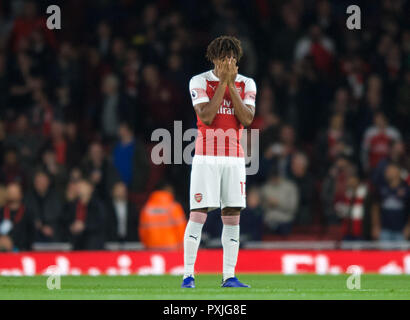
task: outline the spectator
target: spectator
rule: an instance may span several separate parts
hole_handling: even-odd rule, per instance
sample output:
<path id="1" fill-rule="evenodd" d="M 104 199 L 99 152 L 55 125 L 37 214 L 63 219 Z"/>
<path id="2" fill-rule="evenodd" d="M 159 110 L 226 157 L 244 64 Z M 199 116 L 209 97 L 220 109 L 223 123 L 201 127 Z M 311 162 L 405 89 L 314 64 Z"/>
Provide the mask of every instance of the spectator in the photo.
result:
<path id="1" fill-rule="evenodd" d="M 364 221 L 370 208 L 368 191 L 367 187 L 360 179 L 357 173 L 353 170 L 347 180 L 344 200 L 336 209 L 341 221 L 341 232 L 343 240 L 364 240 Z"/>
<path id="2" fill-rule="evenodd" d="M 35 235 L 34 219 L 30 208 L 23 204 L 23 194 L 21 186 L 17 183 L 11 183 L 7 186 L 6 195 L 6 204 L 0 211 L 0 250 L 8 251 L 17 250 L 22 251 L 31 249 Z"/>
<path id="3" fill-rule="evenodd" d="M 61 232 L 59 224 L 61 217 L 63 207 L 62 206 L 62 200 L 56 190 L 52 189 L 50 179 L 46 173 L 41 171 L 37 171 L 34 176 L 33 187 L 26 197 L 26 205 L 33 213 L 35 220 L 35 224 L 37 232 L 36 235 L 36 241 L 45 242 L 59 241 L 59 233 Z"/>
<path id="4" fill-rule="evenodd" d="M 111 50 L 109 58 L 110 65 L 112 66 L 114 73 L 119 74 L 124 67 L 126 58 L 126 44 L 124 39 L 119 36 L 117 36 L 113 39 L 112 43 Z"/>
<path id="5" fill-rule="evenodd" d="M 140 81 L 140 77 L 139 75 L 142 63 L 141 58 L 139 53 L 136 49 L 132 48 L 128 49 L 126 63 L 123 70 L 124 82 L 124 88 L 126 96 L 132 101 L 135 102 L 138 97 Z M 137 124 L 142 124 L 142 122 L 139 116 L 136 120 L 141 122 Z"/>
<path id="6" fill-rule="evenodd" d="M 264 153 L 264 158 L 261 165 L 263 170 L 268 170 L 274 163 L 278 166 L 279 174 L 285 177 L 289 177 L 290 173 L 291 161 L 292 157 L 297 150 L 296 145 L 295 129 L 289 125 L 283 125 L 280 129 L 279 141 L 272 144 L 268 147 Z"/>
<path id="7" fill-rule="evenodd" d="M 279 140 L 280 131 L 281 127 L 281 120 L 278 115 L 272 112 L 273 97 L 273 93 L 270 89 L 266 89 L 265 99 L 259 103 L 259 108 L 257 111 L 257 116 L 252 125 L 256 124 L 257 122 L 261 122 L 260 127 L 255 127 L 261 129 L 260 143 L 260 147 L 263 152 L 268 151 L 268 148 Z M 260 120 L 257 118 L 260 117 Z"/>
<path id="8" fill-rule="evenodd" d="M 55 64 L 53 66 L 51 73 L 49 77 L 57 87 L 62 88 L 66 88 L 67 92 L 69 95 L 68 100 L 72 103 L 72 107 L 75 107 L 74 111 L 80 111 L 76 104 L 82 101 L 77 97 L 82 93 L 81 88 L 83 84 L 81 80 L 81 66 L 78 60 L 78 47 L 66 40 L 62 42 L 59 46 Z"/>
<path id="9" fill-rule="evenodd" d="M 118 131 L 119 141 L 114 148 L 113 153 L 113 163 L 119 174 L 121 179 L 131 191 L 136 192 L 144 191 L 145 184 L 148 177 L 147 175 L 149 171 L 148 161 L 144 147 L 139 140 L 135 138 L 131 128 L 127 123 L 124 122 L 120 124 Z"/>
<path id="10" fill-rule="evenodd" d="M 76 167 L 72 168 L 69 174 L 69 183 L 76 183 L 84 179 L 83 173 L 79 167 Z"/>
<path id="11" fill-rule="evenodd" d="M 98 37 L 97 41 L 97 45 L 99 52 L 101 56 L 106 58 L 108 56 L 109 50 L 111 46 L 111 41 L 112 33 L 111 29 L 110 24 L 105 21 L 103 21 L 98 24 L 97 31 L 97 37 Z"/>
<path id="12" fill-rule="evenodd" d="M 18 151 L 18 156 L 20 160 L 22 168 L 27 172 L 31 167 L 34 161 L 36 161 L 38 154 L 42 141 L 41 142 L 42 137 L 30 131 L 30 126 L 29 121 L 26 115 L 22 114 L 17 117 L 15 124 L 15 128 L 14 132 L 8 135 L 5 142 L 5 146 L 11 147 Z"/>
<path id="13" fill-rule="evenodd" d="M 101 199 L 105 199 L 109 197 L 113 186 L 120 178 L 117 172 L 117 170 L 111 162 L 106 156 L 102 144 L 98 142 L 93 142 L 89 147 L 87 158 L 85 160 L 82 167 L 82 171 L 84 175 L 95 187 L 95 191 Z"/>
<path id="14" fill-rule="evenodd" d="M 335 24 L 335 18 L 332 13 L 332 6 L 331 6 L 329 1 L 327 0 L 320 0 L 316 2 L 316 13 L 315 20 L 321 28 L 329 34 L 333 34 L 337 33 Z"/>
<path id="15" fill-rule="evenodd" d="M 269 95 L 268 90 L 272 90 L 272 95 L 275 95 L 272 99 L 274 103 L 274 109 L 284 121 L 292 125 L 296 124 L 298 119 L 298 112 L 294 104 L 288 102 L 288 95 L 286 73 L 285 65 L 281 61 L 277 60 L 271 60 L 269 64 L 269 72 L 270 84 L 266 86 L 270 89 L 266 89 L 265 85 L 262 89 L 261 96 L 262 99 L 269 99 Z M 263 96 L 268 93 L 267 97 Z"/>
<path id="16" fill-rule="evenodd" d="M 87 51 L 85 59 L 86 59 L 86 64 L 83 71 L 84 83 L 84 100 L 87 106 L 86 111 L 83 115 L 85 118 L 85 124 L 90 127 L 100 128 L 101 122 L 100 124 L 101 116 L 99 112 L 101 88 L 106 75 L 109 73 L 109 67 L 102 59 L 97 49 L 91 46 Z"/>
<path id="17" fill-rule="evenodd" d="M 250 187 L 247 193 L 247 207 L 241 211 L 241 233 L 240 240 L 241 242 L 252 241 L 261 241 L 263 232 L 263 210 L 261 206 L 260 196 L 259 191 L 257 187 Z"/>
<path id="18" fill-rule="evenodd" d="M 13 62 L 10 74 L 10 104 L 16 108 L 16 112 L 19 113 L 27 112 L 27 109 L 34 103 L 33 98 L 33 94 L 35 90 L 39 88 L 40 85 L 38 76 L 38 72 L 33 65 L 32 58 L 26 53 L 18 53 Z"/>
<path id="19" fill-rule="evenodd" d="M 133 121 L 128 104 L 124 97 L 120 94 L 119 89 L 119 81 L 117 77 L 113 74 L 109 74 L 104 78 L 102 87 L 103 99 L 102 103 L 101 122 L 101 126 L 102 132 L 104 136 L 108 142 L 112 142 L 115 138 L 117 134 L 120 122 L 126 120 Z"/>
<path id="20" fill-rule="evenodd" d="M 59 224 L 61 227 L 61 234 L 60 239 L 64 242 L 68 242 L 73 241 L 67 223 L 70 221 L 71 217 L 72 208 L 75 208 L 75 203 L 78 198 L 78 182 L 82 181 L 81 171 L 77 168 L 75 168 L 70 172 L 70 176 L 65 191 L 64 196 L 63 209 L 61 217 Z"/>
<path id="21" fill-rule="evenodd" d="M 329 123 L 329 126 L 324 133 L 319 134 L 319 138 L 317 143 L 318 149 L 318 154 L 319 170 L 321 171 L 325 170 L 327 171 L 330 165 L 340 156 L 353 156 L 355 151 L 353 143 L 353 138 L 349 131 L 345 127 L 345 119 L 343 113 L 336 113 L 331 116 Z"/>
<path id="22" fill-rule="evenodd" d="M 365 91 L 365 87 L 364 78 L 366 77 L 368 70 L 366 69 L 366 65 L 362 58 L 355 53 L 349 55 L 342 61 L 341 68 L 350 90 L 350 94 L 353 99 L 353 102 L 357 101 L 363 98 Z M 378 104 L 372 105 L 365 104 L 364 107 L 365 114 L 372 112 L 372 108 L 366 108 L 369 107 L 378 107 Z M 369 98 L 379 97 L 373 94 L 374 95 L 366 95 L 369 102 L 370 100 Z M 370 84 L 370 80 L 374 78 L 374 76 L 370 76 L 368 82 Z M 375 91 L 369 90 L 368 92 L 376 93 Z M 379 102 L 378 100 L 374 100 L 375 102 Z M 367 117 L 363 120 L 367 121 Z M 344 106 L 339 104 L 339 107 Z M 354 109 L 356 104 L 353 104 Z M 333 110 L 337 112 L 337 109 Z"/>
<path id="23" fill-rule="evenodd" d="M 121 182 L 117 182 L 112 189 L 112 196 L 108 202 L 107 200 L 107 232 L 106 241 L 138 241 L 138 214 L 134 205 L 128 198 L 128 191 L 126 185 Z"/>
<path id="24" fill-rule="evenodd" d="M 82 140 L 78 132 L 78 127 L 76 123 L 71 121 L 66 124 L 65 129 L 66 136 L 67 142 L 67 154 L 66 158 L 67 166 L 70 169 L 81 164 L 82 158 L 86 149 L 85 141 Z"/>
<path id="25" fill-rule="evenodd" d="M 378 186 L 382 185 L 386 183 L 385 178 L 385 171 L 387 167 L 391 162 L 397 165 L 401 168 L 402 176 L 404 179 L 407 177 L 408 173 L 404 166 L 406 161 L 405 156 L 405 147 L 404 143 L 400 140 L 393 140 L 390 144 L 388 155 L 387 157 L 379 161 L 378 165 L 374 170 L 372 176 L 372 180 L 373 184 Z"/>
<path id="26" fill-rule="evenodd" d="M 334 100 L 330 106 L 331 112 L 333 112 L 334 116 L 338 115 L 343 117 L 345 114 L 349 112 L 351 107 L 349 104 L 350 101 L 349 92 L 346 88 L 341 87 L 336 90 L 334 97 Z M 339 128 L 336 124 L 336 129 L 343 129 L 343 127 Z M 342 119 L 338 119 L 336 120 L 340 120 Z M 344 125 L 343 121 L 342 124 Z"/>
<path id="27" fill-rule="evenodd" d="M 289 125 L 283 125 L 280 131 L 280 143 L 273 147 L 274 152 L 277 151 L 277 157 L 280 173 L 283 176 L 289 177 L 290 172 L 291 160 L 293 156 L 297 151 L 296 142 L 296 137 L 295 128 Z"/>
<path id="28" fill-rule="evenodd" d="M 351 176 L 353 169 L 351 162 L 345 157 L 342 156 L 337 159 L 333 165 L 329 170 L 323 182 L 321 190 L 321 197 L 325 220 L 327 224 L 339 224 L 339 216 L 337 210 L 339 206 L 344 204 L 345 200 L 345 193 L 347 189 L 347 181 L 349 176 Z"/>
<path id="29" fill-rule="evenodd" d="M 184 83 L 186 83 L 190 80 L 186 78 L 186 70 L 183 70 L 183 62 L 181 56 L 175 53 L 168 58 L 167 67 L 168 71 L 167 74 L 167 78 L 176 84 L 182 90 L 186 89 L 185 88 Z"/>
<path id="30" fill-rule="evenodd" d="M 41 157 L 41 163 L 39 169 L 44 171 L 48 174 L 52 181 L 53 185 L 59 193 L 64 193 L 65 186 L 67 181 L 67 174 L 68 176 L 67 168 L 63 165 L 58 163 L 54 149 L 45 149 Z"/>
<path id="31" fill-rule="evenodd" d="M 273 41 L 271 48 L 272 55 L 276 55 L 279 59 L 283 60 L 289 64 L 292 62 L 292 59 L 295 48 L 295 44 L 302 34 L 301 28 L 300 13 L 293 8 L 291 4 L 284 4 L 281 9 L 281 13 L 282 27 L 277 32 L 275 37 L 272 37 Z"/>
<path id="32" fill-rule="evenodd" d="M 62 165 L 66 165 L 67 151 L 67 142 L 65 134 L 65 128 L 64 123 L 59 120 L 54 120 L 51 125 L 50 137 L 46 143 L 46 147 L 44 148 L 49 148 L 54 150 L 55 155 L 57 164 Z"/>
<path id="33" fill-rule="evenodd" d="M 292 225 L 294 221 L 297 210 L 299 199 L 298 191 L 294 183 L 284 178 L 280 177 L 277 167 L 273 166 L 270 172 L 268 181 L 264 185 L 261 190 L 262 206 L 264 210 L 264 217 L 263 217 L 265 226 L 268 232 L 283 235 L 288 235 L 291 231 Z"/>
<path id="34" fill-rule="evenodd" d="M 55 110 L 51 104 L 46 93 L 42 89 L 38 89 L 33 92 L 33 102 L 32 107 L 30 111 L 30 117 L 32 125 L 34 131 L 40 133 L 44 139 L 49 139 L 51 133 Z"/>
<path id="35" fill-rule="evenodd" d="M 383 113 L 379 112 L 374 115 L 374 125 L 366 130 L 363 140 L 362 147 L 362 161 L 363 167 L 367 170 L 373 170 L 378 165 L 379 161 L 388 156 L 389 146 L 392 140 L 401 140 L 401 136 L 397 129 L 391 126 L 389 126 L 386 117 Z"/>
<path id="36" fill-rule="evenodd" d="M 26 175 L 21 166 L 19 162 L 19 159 L 17 154 L 17 150 L 13 148 L 8 148 L 4 154 L 3 165 L 0 171 L 0 182 L 4 184 L 8 184 L 12 182 L 16 182 L 24 186 L 25 186 L 26 182 Z"/>
<path id="37" fill-rule="evenodd" d="M 150 195 L 148 200 L 141 211 L 139 223 L 139 237 L 146 248 L 151 249 L 173 249 L 182 248 L 184 234 L 186 223 L 186 219 L 183 208 L 179 203 L 174 200 L 173 189 L 170 185 L 165 184 L 165 185 Z"/>
<path id="38" fill-rule="evenodd" d="M 53 32 L 47 28 L 46 23 L 46 18 L 38 15 L 37 5 L 34 0 L 30 0 L 25 2 L 22 16 L 15 19 L 12 30 L 11 38 L 12 44 L 12 49 L 16 50 L 21 40 L 26 39 L 36 30 L 41 30 L 44 34 L 46 38 L 49 45 L 54 47 L 56 44 L 56 40 Z"/>
<path id="39" fill-rule="evenodd" d="M 180 110 L 181 98 L 180 93 L 175 86 L 164 78 L 160 73 L 157 66 L 153 65 L 146 65 L 142 72 L 141 96 L 145 97 L 142 103 L 144 108 L 147 112 L 147 130 L 152 130 L 158 127 L 169 129 L 172 127 L 173 121 L 174 119 L 178 119 L 180 115 Z"/>
<path id="40" fill-rule="evenodd" d="M 92 184 L 86 180 L 80 180 L 76 185 L 78 197 L 68 208 L 68 212 L 65 213 L 64 220 L 64 224 L 68 229 L 69 236 L 74 250 L 101 250 L 104 246 L 105 218 L 105 210 L 103 204 L 95 195 Z"/>
<path id="41" fill-rule="evenodd" d="M 375 74 L 373 74 L 368 77 L 367 82 L 367 86 L 365 94 L 364 101 L 360 105 L 357 111 L 356 117 L 356 133 L 357 137 L 361 139 L 366 129 L 374 123 L 375 115 L 380 112 L 384 112 L 385 109 L 383 103 L 383 82 L 380 76 Z"/>
<path id="42" fill-rule="evenodd" d="M 297 153 L 292 157 L 290 179 L 296 186 L 298 190 L 299 198 L 297 210 L 295 217 L 294 223 L 300 225 L 308 225 L 313 223 L 312 206 L 314 198 L 314 180 L 312 176 L 308 171 L 308 159 L 305 154 L 301 153 Z"/>
<path id="43" fill-rule="evenodd" d="M 395 164 L 392 163 L 387 166 L 385 173 L 385 177 L 387 184 L 378 186 L 375 197 L 375 201 L 372 208 L 372 237 L 381 241 L 403 241 L 409 238 L 410 232 L 410 223 L 409 219 L 410 205 L 410 188 L 400 176 L 400 168 Z"/>
<path id="44" fill-rule="evenodd" d="M 333 60 L 333 56 L 335 50 L 333 41 L 328 37 L 324 35 L 321 29 L 318 25 L 312 25 L 309 29 L 309 35 L 302 38 L 296 43 L 295 52 L 295 60 L 300 61 L 306 57 L 311 55 L 312 56 L 315 67 L 322 72 L 330 73 Z"/>

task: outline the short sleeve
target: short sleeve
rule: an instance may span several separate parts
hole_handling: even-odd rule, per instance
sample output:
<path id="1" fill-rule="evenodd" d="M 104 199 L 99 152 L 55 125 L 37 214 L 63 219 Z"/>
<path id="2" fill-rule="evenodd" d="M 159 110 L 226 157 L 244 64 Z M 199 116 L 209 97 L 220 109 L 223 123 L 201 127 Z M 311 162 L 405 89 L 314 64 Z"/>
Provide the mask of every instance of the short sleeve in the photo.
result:
<path id="1" fill-rule="evenodd" d="M 202 77 L 198 76 L 194 76 L 190 81 L 189 86 L 190 93 L 192 101 L 193 106 L 194 106 L 200 103 L 205 103 L 210 101 L 206 91 L 206 79 Z"/>
<path id="2" fill-rule="evenodd" d="M 245 104 L 255 106 L 256 94 L 257 88 L 256 90 L 256 85 L 254 80 L 250 78 L 248 78 L 245 82 L 244 96 L 244 100 L 243 101 Z"/>

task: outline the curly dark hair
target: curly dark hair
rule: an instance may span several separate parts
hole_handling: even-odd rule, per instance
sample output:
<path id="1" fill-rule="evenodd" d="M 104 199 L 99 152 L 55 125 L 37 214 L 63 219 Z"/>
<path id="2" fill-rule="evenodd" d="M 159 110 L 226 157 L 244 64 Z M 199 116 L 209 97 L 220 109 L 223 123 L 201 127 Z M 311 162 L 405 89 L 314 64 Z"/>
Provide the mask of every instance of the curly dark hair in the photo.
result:
<path id="1" fill-rule="evenodd" d="M 206 58 L 211 62 L 218 59 L 224 59 L 222 58 L 233 56 L 238 63 L 241 57 L 242 57 L 243 53 L 240 40 L 235 37 L 231 36 L 220 36 L 212 41 L 207 47 Z"/>

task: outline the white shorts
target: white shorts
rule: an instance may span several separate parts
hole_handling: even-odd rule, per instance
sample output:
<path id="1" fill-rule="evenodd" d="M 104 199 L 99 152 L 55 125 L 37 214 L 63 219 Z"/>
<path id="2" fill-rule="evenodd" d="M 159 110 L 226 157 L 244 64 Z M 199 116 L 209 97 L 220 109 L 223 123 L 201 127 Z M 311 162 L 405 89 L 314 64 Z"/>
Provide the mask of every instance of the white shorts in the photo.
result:
<path id="1" fill-rule="evenodd" d="M 217 208 L 234 207 L 238 207 L 242 209 L 246 207 L 246 176 L 245 159 L 237 157 L 211 156 L 195 155 L 193 159 L 192 165 L 190 189 L 190 210 L 204 208 L 208 208 L 208 212 Z"/>

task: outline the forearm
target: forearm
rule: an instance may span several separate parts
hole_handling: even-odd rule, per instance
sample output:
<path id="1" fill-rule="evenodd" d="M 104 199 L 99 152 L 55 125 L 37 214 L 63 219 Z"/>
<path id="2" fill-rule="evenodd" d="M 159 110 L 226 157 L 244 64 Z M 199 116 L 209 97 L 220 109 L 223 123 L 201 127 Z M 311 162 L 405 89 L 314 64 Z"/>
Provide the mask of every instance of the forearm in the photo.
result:
<path id="1" fill-rule="evenodd" d="M 224 82 L 220 82 L 216 90 L 214 95 L 211 100 L 207 103 L 202 105 L 198 105 L 198 108 L 195 108 L 198 115 L 200 119 L 203 123 L 207 125 L 211 125 L 221 105 L 226 88 L 226 83 Z"/>
<path id="2" fill-rule="evenodd" d="M 243 125 L 246 127 L 250 125 L 252 123 L 254 116 L 254 110 L 253 110 L 249 107 L 243 103 L 242 99 L 239 94 L 234 83 L 229 83 L 228 86 L 233 105 L 235 111 L 235 115 L 241 123 Z"/>

